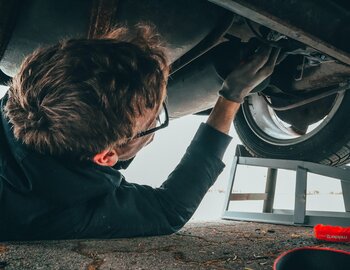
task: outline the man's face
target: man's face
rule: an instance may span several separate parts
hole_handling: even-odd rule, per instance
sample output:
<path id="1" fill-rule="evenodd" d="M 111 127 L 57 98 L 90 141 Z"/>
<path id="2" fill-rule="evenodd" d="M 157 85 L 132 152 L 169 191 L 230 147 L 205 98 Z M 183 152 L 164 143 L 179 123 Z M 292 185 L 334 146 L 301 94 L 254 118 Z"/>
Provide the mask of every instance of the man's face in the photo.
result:
<path id="1" fill-rule="evenodd" d="M 153 133 L 148 135 L 133 139 L 124 145 L 118 147 L 116 150 L 118 154 L 119 161 L 128 160 L 132 158 L 145 146 L 150 143 L 153 139 L 155 134 Z M 146 109 L 142 115 L 136 117 L 135 121 L 135 129 L 136 133 L 138 133 L 149 129 L 155 127 L 157 117 L 159 113 L 159 108 L 155 108 L 153 109 Z"/>

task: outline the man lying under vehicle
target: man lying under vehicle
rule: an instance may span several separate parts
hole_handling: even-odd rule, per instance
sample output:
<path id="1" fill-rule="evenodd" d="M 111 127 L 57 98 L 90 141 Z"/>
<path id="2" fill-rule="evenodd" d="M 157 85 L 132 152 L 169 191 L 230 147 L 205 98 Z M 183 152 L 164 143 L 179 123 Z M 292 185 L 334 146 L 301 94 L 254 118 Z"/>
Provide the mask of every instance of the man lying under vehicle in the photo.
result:
<path id="1" fill-rule="evenodd" d="M 14 77 L 8 91 L 1 101 L 0 143 L 0 240 L 62 239 L 77 238 L 112 238 L 169 234 L 177 231 L 189 220 L 207 191 L 224 168 L 222 158 L 230 139 L 227 134 L 236 113 L 245 96 L 256 86 L 272 73 L 279 52 L 268 48 L 262 48 L 252 57 L 240 65 L 227 77 L 219 94 L 217 102 L 206 123 L 202 123 L 181 161 L 160 188 L 128 183 L 118 169 L 153 139 L 154 132 L 168 124 L 166 105 L 166 85 L 169 71 L 165 50 L 159 37 L 150 26 L 137 25 L 131 35 L 127 28 L 118 28 L 98 39 L 79 39 L 63 41 L 53 46 L 39 49 L 25 59 L 18 74 Z"/>

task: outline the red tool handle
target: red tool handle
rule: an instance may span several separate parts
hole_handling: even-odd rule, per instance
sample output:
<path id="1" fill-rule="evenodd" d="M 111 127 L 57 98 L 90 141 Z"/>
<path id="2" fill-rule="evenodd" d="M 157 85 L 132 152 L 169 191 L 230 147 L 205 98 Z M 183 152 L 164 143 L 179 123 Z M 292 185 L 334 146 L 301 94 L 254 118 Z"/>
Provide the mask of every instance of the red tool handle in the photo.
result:
<path id="1" fill-rule="evenodd" d="M 350 227 L 333 226 L 327 225 L 319 224 L 314 227 L 314 234 L 317 239 L 333 242 L 350 242 Z"/>

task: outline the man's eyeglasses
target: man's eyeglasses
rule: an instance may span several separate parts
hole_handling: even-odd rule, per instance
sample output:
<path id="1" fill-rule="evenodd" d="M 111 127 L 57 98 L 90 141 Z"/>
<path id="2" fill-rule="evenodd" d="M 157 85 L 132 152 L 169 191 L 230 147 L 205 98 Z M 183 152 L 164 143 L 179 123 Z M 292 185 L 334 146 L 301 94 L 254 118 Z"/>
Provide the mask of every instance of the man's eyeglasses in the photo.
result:
<path id="1" fill-rule="evenodd" d="M 137 138 L 145 136 L 155 132 L 168 126 L 169 122 L 169 117 L 167 108 L 165 102 L 163 102 L 161 111 L 160 112 L 156 120 L 156 126 L 153 128 L 137 133 L 135 137 L 133 138 Z"/>

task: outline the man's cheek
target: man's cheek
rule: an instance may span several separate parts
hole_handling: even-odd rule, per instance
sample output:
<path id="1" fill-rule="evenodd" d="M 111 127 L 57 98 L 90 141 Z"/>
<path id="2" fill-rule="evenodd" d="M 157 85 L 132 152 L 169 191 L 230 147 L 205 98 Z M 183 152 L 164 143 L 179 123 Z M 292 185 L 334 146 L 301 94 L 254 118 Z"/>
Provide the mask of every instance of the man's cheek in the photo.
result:
<path id="1" fill-rule="evenodd" d="M 150 144 L 154 139 L 155 134 L 152 134 L 150 137 L 150 138 L 147 143 L 146 145 Z"/>

